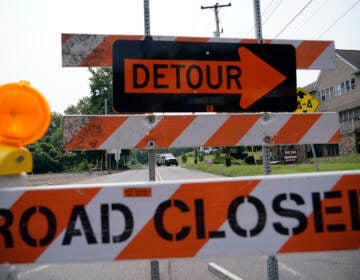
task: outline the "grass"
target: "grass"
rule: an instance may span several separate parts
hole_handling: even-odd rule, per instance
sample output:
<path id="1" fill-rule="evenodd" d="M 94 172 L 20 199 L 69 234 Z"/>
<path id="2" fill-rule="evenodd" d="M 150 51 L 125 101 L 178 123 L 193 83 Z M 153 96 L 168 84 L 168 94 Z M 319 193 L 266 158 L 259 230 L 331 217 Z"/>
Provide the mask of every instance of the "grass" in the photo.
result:
<path id="1" fill-rule="evenodd" d="M 242 176 L 263 175 L 263 165 L 250 165 L 244 164 L 240 161 L 232 160 L 233 164 L 229 167 L 227 167 L 223 164 L 207 164 L 204 162 L 198 162 L 198 164 L 193 164 L 193 157 L 188 157 L 187 163 L 181 165 L 187 168 L 199 170 L 210 173 L 233 177 L 238 176 Z M 360 154 L 351 154 L 342 156 L 332 157 L 318 158 L 319 172 L 329 171 L 352 170 L 360 170 Z M 277 165 L 271 165 L 271 174 L 282 174 L 299 173 L 316 172 L 315 164 L 308 159 L 307 162 L 299 164 L 289 164 L 285 165 L 281 164 Z"/>

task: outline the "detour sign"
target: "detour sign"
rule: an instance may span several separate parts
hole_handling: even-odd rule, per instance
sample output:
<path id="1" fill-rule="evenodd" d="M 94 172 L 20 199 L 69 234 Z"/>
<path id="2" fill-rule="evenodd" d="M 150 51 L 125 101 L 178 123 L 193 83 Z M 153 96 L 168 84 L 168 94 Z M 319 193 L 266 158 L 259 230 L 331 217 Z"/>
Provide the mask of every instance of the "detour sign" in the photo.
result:
<path id="1" fill-rule="evenodd" d="M 133 41 L 119 40 L 113 44 L 114 97 L 114 107 L 117 112 L 204 112 L 210 106 L 216 111 L 236 112 L 247 111 L 270 111 L 274 112 L 293 111 L 296 107 L 296 64 L 294 47 L 290 45 L 270 45 L 215 43 L 200 43 L 153 41 Z"/>
<path id="2" fill-rule="evenodd" d="M 354 249 L 360 249 L 360 171 L 326 173 L 249 177 L 229 179 L 215 179 L 202 182 L 198 181 L 172 181 L 157 183 L 128 183 L 98 187 L 89 186 L 16 188 L 0 188 L 0 262 L 42 262 L 96 260 L 108 260 L 216 256 L 234 256 L 251 253 L 274 254 L 278 253 Z"/>

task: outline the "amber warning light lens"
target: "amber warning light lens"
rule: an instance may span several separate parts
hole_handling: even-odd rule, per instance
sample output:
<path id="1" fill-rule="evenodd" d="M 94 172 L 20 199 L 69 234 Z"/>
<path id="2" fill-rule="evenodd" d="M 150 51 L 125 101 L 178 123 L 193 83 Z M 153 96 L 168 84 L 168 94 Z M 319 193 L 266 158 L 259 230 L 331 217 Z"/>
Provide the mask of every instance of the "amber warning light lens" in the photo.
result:
<path id="1" fill-rule="evenodd" d="M 9 83 L 0 86 L 0 144 L 21 147 L 32 143 L 41 138 L 45 133 L 50 125 L 51 115 L 49 106 L 43 95 L 37 90 L 31 86 L 29 82 L 21 81 L 18 83 Z"/>

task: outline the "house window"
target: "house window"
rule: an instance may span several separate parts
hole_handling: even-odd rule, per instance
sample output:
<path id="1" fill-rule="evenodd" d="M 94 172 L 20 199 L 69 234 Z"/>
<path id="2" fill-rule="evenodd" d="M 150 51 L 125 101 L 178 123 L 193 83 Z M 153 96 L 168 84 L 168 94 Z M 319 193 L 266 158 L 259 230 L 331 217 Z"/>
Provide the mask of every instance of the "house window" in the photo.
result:
<path id="1" fill-rule="evenodd" d="M 337 89 L 337 93 L 338 95 L 342 95 L 352 91 L 356 89 L 356 83 L 355 78 L 351 78 L 351 79 L 342 82 L 336 87 Z"/>
<path id="2" fill-rule="evenodd" d="M 356 88 L 355 78 L 352 78 L 350 82 L 351 84 L 351 90 L 355 90 Z"/>
<path id="3" fill-rule="evenodd" d="M 340 85 L 340 95 L 346 94 L 345 93 L 345 82 L 341 82 Z"/>
<path id="4" fill-rule="evenodd" d="M 346 92 L 349 92 L 351 90 L 350 85 L 350 80 L 346 80 L 345 83 Z"/>
<path id="5" fill-rule="evenodd" d="M 318 92 L 317 96 L 319 100 L 324 101 L 325 101 L 325 92 L 326 91 L 322 90 Z"/>
<path id="6" fill-rule="evenodd" d="M 358 119 L 360 115 L 360 108 L 357 108 L 353 110 L 354 112 L 353 117 L 354 119 Z"/>
<path id="7" fill-rule="evenodd" d="M 340 96 L 341 94 L 341 88 L 340 84 L 336 86 L 336 96 Z"/>
<path id="8" fill-rule="evenodd" d="M 329 87 L 322 90 L 318 91 L 317 96 L 318 99 L 322 101 L 326 101 L 330 100 L 336 96 L 340 96 L 352 91 L 356 89 L 356 82 L 355 78 L 351 78 L 338 84 L 339 85 Z"/>
<path id="9" fill-rule="evenodd" d="M 345 112 L 340 112 L 340 120 L 341 122 L 349 120 L 348 119 L 348 111 L 343 111 Z"/>
<path id="10" fill-rule="evenodd" d="M 359 119 L 360 117 L 360 107 L 358 107 L 353 109 L 340 112 L 339 113 L 339 118 L 340 122 L 342 122 L 354 119 Z"/>
<path id="11" fill-rule="evenodd" d="M 333 95 L 332 91 L 331 94 L 332 97 L 337 96 L 343 95 L 356 89 L 356 82 L 355 78 L 351 78 L 351 79 L 344 81 L 337 85 L 336 85 L 335 89 L 334 88 L 330 88 L 331 91 L 334 90 L 336 90 L 335 91 Z"/>
<path id="12" fill-rule="evenodd" d="M 331 100 L 335 95 L 335 89 L 334 87 L 331 87 L 327 88 L 318 92 L 317 96 L 319 100 L 324 101 Z"/>
<path id="13" fill-rule="evenodd" d="M 335 92 L 334 87 L 330 87 L 329 89 L 330 93 L 330 99 L 334 97 L 335 96 Z"/>

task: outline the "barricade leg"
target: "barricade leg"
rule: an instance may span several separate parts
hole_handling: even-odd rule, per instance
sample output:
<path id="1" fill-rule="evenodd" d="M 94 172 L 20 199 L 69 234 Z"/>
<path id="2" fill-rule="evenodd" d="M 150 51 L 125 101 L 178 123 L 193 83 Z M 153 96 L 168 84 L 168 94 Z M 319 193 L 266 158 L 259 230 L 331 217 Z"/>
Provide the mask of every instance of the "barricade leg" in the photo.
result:
<path id="1" fill-rule="evenodd" d="M 151 280 L 160 280 L 159 269 L 159 261 L 155 260 L 153 260 L 153 262 L 152 260 L 150 264 L 151 266 Z"/>
<path id="2" fill-rule="evenodd" d="M 268 257 L 267 262 L 268 280 L 278 280 L 279 278 L 278 268 L 278 264 L 277 259 L 275 255 L 272 255 Z"/>

